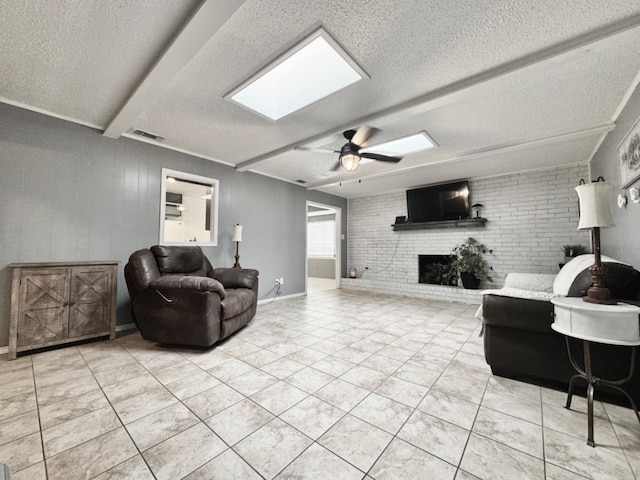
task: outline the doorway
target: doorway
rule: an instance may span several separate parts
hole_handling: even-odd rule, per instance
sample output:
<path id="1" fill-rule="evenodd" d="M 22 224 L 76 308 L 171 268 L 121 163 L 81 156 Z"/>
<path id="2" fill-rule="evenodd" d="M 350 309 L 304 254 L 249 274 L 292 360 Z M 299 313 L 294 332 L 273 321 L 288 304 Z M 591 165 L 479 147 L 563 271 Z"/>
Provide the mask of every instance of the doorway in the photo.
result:
<path id="1" fill-rule="evenodd" d="M 335 289 L 340 287 L 341 255 L 341 208 L 307 201 L 307 223 L 306 290 L 308 294 L 323 291 Z"/>

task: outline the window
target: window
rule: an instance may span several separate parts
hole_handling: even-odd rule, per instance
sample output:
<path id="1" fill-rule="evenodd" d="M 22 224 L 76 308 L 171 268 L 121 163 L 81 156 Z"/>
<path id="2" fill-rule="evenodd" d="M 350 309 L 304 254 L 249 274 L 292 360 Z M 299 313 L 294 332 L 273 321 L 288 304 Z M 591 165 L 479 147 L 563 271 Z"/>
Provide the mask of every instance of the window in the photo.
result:
<path id="1" fill-rule="evenodd" d="M 308 222 L 307 241 L 308 243 L 307 248 L 308 256 L 312 256 L 335 257 L 336 253 L 335 237 L 336 235 L 336 227 L 334 219 L 328 220 L 323 220 L 311 221 Z"/>

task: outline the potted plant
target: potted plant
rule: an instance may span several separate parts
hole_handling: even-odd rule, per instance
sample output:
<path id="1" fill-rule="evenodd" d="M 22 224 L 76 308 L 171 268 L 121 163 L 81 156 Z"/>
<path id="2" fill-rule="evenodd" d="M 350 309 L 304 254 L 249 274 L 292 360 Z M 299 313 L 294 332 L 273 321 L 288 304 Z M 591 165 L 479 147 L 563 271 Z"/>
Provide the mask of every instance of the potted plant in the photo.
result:
<path id="1" fill-rule="evenodd" d="M 588 249 L 582 245 L 563 245 L 562 249 L 564 253 L 564 263 L 567 263 L 573 258 L 586 253 Z"/>
<path id="2" fill-rule="evenodd" d="M 477 289 L 481 280 L 486 280 L 493 281 L 488 272 L 493 269 L 483 257 L 487 253 L 491 254 L 493 251 L 489 249 L 483 244 L 470 236 L 465 242 L 455 247 L 452 252 L 454 256 L 453 264 L 456 270 L 459 274 L 464 288 L 471 289 Z"/>

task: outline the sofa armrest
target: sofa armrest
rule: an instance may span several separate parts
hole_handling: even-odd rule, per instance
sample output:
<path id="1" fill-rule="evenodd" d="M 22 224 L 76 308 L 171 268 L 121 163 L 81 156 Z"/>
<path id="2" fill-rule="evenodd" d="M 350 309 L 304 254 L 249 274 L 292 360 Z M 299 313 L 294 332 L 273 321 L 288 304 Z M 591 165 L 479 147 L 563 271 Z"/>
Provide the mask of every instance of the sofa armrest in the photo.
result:
<path id="1" fill-rule="evenodd" d="M 551 301 L 509 297 L 493 294 L 486 294 L 483 296 L 482 313 L 484 325 L 538 332 L 549 333 L 555 333 L 552 329 L 554 307 Z"/>
<path id="2" fill-rule="evenodd" d="M 212 277 L 221 283 L 226 288 L 244 288 L 253 289 L 259 273 L 257 270 L 253 269 L 231 268 L 217 268 L 213 270 Z"/>
<path id="3" fill-rule="evenodd" d="M 204 292 L 216 292 L 222 300 L 227 296 L 222 284 L 215 279 L 207 277 L 191 276 L 169 275 L 155 279 L 149 283 L 149 288 L 157 290 L 164 290 L 171 289 Z"/>

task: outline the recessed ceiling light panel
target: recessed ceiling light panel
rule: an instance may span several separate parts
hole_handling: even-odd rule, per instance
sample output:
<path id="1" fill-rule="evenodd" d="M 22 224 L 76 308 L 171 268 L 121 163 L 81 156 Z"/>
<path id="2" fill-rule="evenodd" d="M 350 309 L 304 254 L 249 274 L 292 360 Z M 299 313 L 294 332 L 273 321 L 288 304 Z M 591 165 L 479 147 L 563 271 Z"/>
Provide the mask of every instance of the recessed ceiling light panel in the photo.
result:
<path id="1" fill-rule="evenodd" d="M 362 152 L 373 152 L 391 156 L 404 156 L 413 153 L 433 148 L 438 145 L 429 136 L 426 132 L 423 131 L 416 134 L 382 143 L 377 145 L 368 146 L 359 150 Z"/>
<path id="2" fill-rule="evenodd" d="M 272 120 L 278 120 L 352 84 L 368 76 L 325 30 L 321 28 L 224 97 Z"/>

